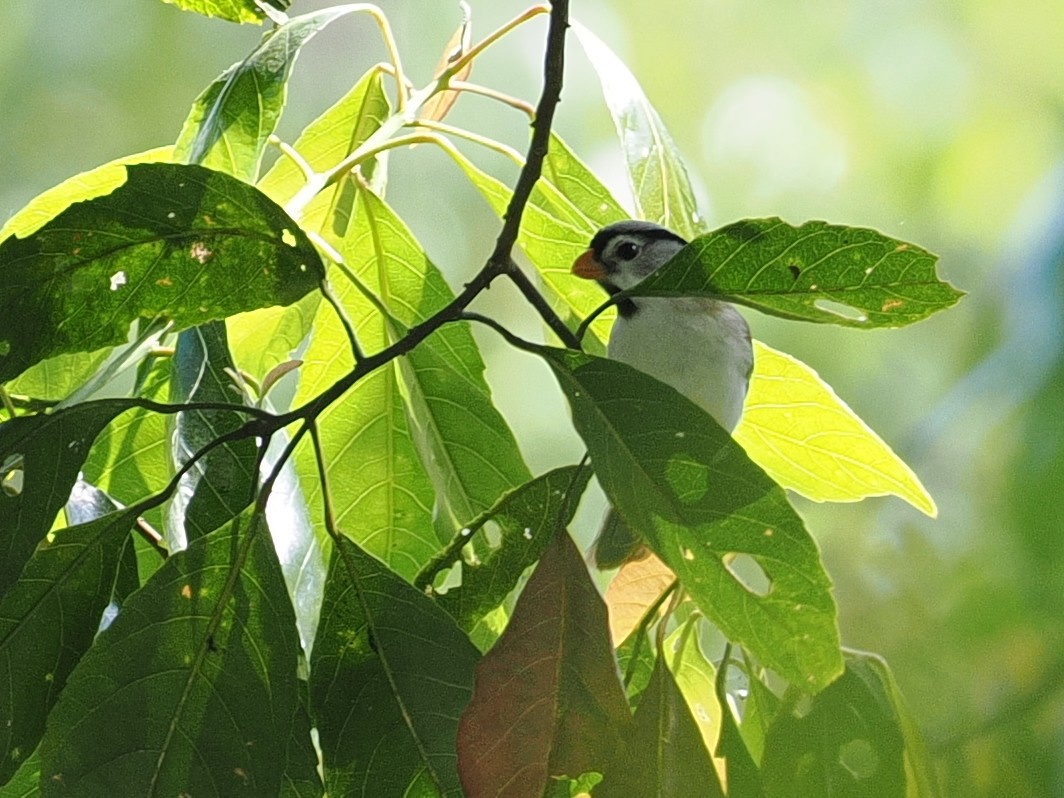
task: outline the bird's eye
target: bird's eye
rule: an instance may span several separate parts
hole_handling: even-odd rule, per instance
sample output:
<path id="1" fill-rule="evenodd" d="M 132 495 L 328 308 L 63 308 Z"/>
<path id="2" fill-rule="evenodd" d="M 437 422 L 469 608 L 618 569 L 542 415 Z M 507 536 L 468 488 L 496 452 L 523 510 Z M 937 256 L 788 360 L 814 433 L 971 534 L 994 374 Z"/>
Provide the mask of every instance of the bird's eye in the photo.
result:
<path id="1" fill-rule="evenodd" d="M 621 260 L 626 261 L 631 261 L 639 254 L 639 247 L 634 243 L 630 241 L 624 241 L 617 246 L 615 252 L 616 256 Z"/>

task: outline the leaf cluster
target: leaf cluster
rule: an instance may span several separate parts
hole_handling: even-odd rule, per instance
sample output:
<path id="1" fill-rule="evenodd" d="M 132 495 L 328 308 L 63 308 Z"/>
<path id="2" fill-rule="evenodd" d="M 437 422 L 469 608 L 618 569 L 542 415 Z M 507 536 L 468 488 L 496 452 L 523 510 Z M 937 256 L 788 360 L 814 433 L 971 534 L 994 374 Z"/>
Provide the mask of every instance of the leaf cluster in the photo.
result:
<path id="1" fill-rule="evenodd" d="M 886 667 L 873 656 L 842 651 L 829 577 L 786 488 L 823 502 L 895 494 L 931 515 L 935 505 L 912 472 L 806 365 L 759 343 L 745 420 L 733 437 L 673 388 L 601 355 L 613 304 L 567 270 L 599 227 L 629 215 L 551 127 L 563 80 L 568 3 L 533 7 L 474 44 L 467 15 L 427 85 L 412 88 L 386 17 L 372 4 L 350 4 L 289 18 L 280 2 L 181 0 L 180 7 L 234 21 L 273 21 L 262 42 L 197 97 L 175 145 L 122 159 L 67 181 L 34 200 L 0 231 L 0 643 L 0 795 L 670 795 L 778 796 L 800 794 L 936 795 L 922 748 Z M 960 293 L 936 278 L 932 254 L 868 229 L 750 219 L 706 232 L 679 154 L 632 74 L 588 29 L 575 25 L 616 121 L 640 217 L 672 226 L 692 243 L 629 295 L 719 297 L 786 318 L 869 328 L 907 325 L 955 303 Z M 386 199 L 388 159 L 407 145 L 432 146 L 450 158 L 503 220 L 494 253 L 457 293 Z M 471 324 L 484 323 L 554 373 L 588 453 L 582 462 L 534 475 L 492 396 Z M 324 27 L 353 14 L 373 20 L 390 53 L 289 145 L 274 135 L 298 52 Z M 655 556 L 621 569 L 602 598 L 567 530 L 592 475 Z M 536 106 L 468 81 L 477 56 L 520 25 L 547 16 L 543 92 Z M 481 94 L 533 119 L 527 154 L 444 121 L 461 94 Z M 495 279 L 511 280 L 553 336 L 551 345 L 526 341 L 468 307 Z M 512 187 L 489 175 L 466 150 L 503 155 L 518 171 Z M 262 173 L 269 146 L 282 156 Z"/>

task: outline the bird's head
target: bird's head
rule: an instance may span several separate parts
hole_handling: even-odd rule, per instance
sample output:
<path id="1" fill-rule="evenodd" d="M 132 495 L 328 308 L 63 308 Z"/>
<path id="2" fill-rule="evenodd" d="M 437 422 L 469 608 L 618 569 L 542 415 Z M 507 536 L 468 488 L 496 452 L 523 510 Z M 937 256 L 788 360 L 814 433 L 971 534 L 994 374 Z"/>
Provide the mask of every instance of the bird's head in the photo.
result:
<path id="1" fill-rule="evenodd" d="M 600 230 L 591 240 L 590 247 L 575 260 L 571 273 L 584 278 L 596 280 L 611 295 L 634 286 L 673 257 L 687 242 L 680 236 L 657 224 L 640 221 L 625 221 L 612 224 Z"/>

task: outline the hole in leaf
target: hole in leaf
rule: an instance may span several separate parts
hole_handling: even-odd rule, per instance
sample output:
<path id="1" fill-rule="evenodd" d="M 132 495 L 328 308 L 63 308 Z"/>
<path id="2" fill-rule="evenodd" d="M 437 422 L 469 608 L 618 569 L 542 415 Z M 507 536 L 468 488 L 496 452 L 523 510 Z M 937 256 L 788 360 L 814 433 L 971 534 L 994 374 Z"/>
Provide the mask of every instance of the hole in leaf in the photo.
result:
<path id="1" fill-rule="evenodd" d="M 874 776 L 879 766 L 879 758 L 870 742 L 864 739 L 854 739 L 840 746 L 838 760 L 839 764 L 853 775 L 854 779 L 859 780 L 869 779 Z"/>
<path id="2" fill-rule="evenodd" d="M 6 457 L 0 467 L 0 490 L 4 495 L 13 497 L 21 495 L 24 484 L 24 456 L 20 454 L 13 454 Z"/>
<path id="3" fill-rule="evenodd" d="M 284 244 L 290 247 L 295 247 L 298 243 L 294 234 L 286 228 L 282 230 L 282 234 L 281 239 Z"/>
<path id="4" fill-rule="evenodd" d="M 830 300 L 822 299 L 817 299 L 814 304 L 816 308 L 822 311 L 833 314 L 852 321 L 865 322 L 868 320 L 866 315 L 863 311 L 848 305 Z"/>
<path id="5" fill-rule="evenodd" d="M 767 596 L 772 589 L 772 581 L 755 558 L 747 554 L 734 553 L 725 556 L 724 561 L 727 568 L 733 577 L 749 592 L 760 597 Z"/>
<path id="6" fill-rule="evenodd" d="M 791 263 L 787 267 L 794 280 L 797 280 L 800 275 L 801 271 L 798 265 Z"/>

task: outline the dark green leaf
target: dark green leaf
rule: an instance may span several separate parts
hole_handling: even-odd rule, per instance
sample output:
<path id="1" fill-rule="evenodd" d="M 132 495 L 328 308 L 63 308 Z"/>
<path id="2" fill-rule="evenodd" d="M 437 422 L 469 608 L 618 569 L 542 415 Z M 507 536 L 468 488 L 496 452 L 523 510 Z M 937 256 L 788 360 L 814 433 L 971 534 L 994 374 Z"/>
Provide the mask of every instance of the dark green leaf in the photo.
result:
<path id="1" fill-rule="evenodd" d="M 210 167 L 251 183 L 255 181 L 268 138 L 274 131 L 285 104 L 288 77 L 301 47 L 329 23 L 352 11 L 365 9 L 349 6 L 321 10 L 294 18 L 270 31 L 248 56 L 218 77 L 196 100 L 184 124 L 175 149 L 174 159 Z M 226 0 L 247 6 L 251 0 Z M 217 4 L 221 0 L 195 0 Z"/>
<path id="2" fill-rule="evenodd" d="M 320 625 L 311 660 L 311 697 L 315 724 L 319 731 L 327 789 L 330 795 L 387 798 L 415 795 L 462 796 L 454 763 L 459 714 L 470 696 L 478 653 L 443 610 L 349 540 L 341 538 L 334 549 L 328 575 Z"/>
<path id="3" fill-rule="evenodd" d="M 690 239 L 704 230 L 688 175 L 680 154 L 666 128 L 636 79 L 623 62 L 597 37 L 582 25 L 574 24 L 573 29 L 598 75 L 606 102 L 616 127 L 626 162 L 629 181 L 636 207 L 637 218 L 656 222 Z"/>
<path id="4" fill-rule="evenodd" d="M 591 475 L 590 469 L 571 465 L 548 472 L 506 495 L 489 511 L 467 529 L 471 534 L 490 520 L 499 526 L 500 542 L 479 562 L 462 562 L 462 584 L 437 597 L 437 602 L 455 618 L 461 628 L 470 631 L 491 611 L 500 605 L 517 585 L 525 570 L 537 561 L 557 530 L 565 528 L 570 522 Z M 435 563 L 437 571 L 453 562 Z M 459 543 L 470 538 L 459 532 Z"/>
<path id="5" fill-rule="evenodd" d="M 36 362 L 64 352 L 87 351 L 126 342 L 130 323 L 138 319 L 169 318 L 179 329 L 255 308 L 291 303 L 318 286 L 322 273 L 320 257 L 305 235 L 281 209 L 254 188 L 225 175 L 196 166 L 168 164 L 128 165 L 128 181 L 109 195 L 74 204 L 24 240 L 13 236 L 0 243 L 0 266 L 4 274 L 0 295 L 0 381 L 17 375 Z"/>
<path id="6" fill-rule="evenodd" d="M 102 429 L 128 406 L 123 402 L 101 401 L 82 404 L 53 413 L 19 417 L 0 424 L 0 572 L 0 597 L 15 582 L 33 551 L 52 526 L 57 513 L 67 500 L 92 443 Z"/>
<path id="7" fill-rule="evenodd" d="M 577 777 L 584 773 L 599 772 L 622 751 L 632 722 L 618 676 L 609 635 L 606 608 L 577 549 L 566 531 L 560 529 L 546 550 L 518 600 L 509 623 L 498 642 L 477 666 L 474 695 L 461 719 L 458 753 L 462 784 L 468 798 L 504 795 L 514 798 L 540 798 L 554 776 Z"/>
<path id="8" fill-rule="evenodd" d="M 49 719 L 41 751 L 44 795 L 278 795 L 285 771 L 292 769 L 288 748 L 292 727 L 299 711 L 298 642 L 292 610 L 270 538 L 259 517 L 244 515 L 229 526 L 191 542 L 189 548 L 170 557 L 146 586 L 130 597 L 122 611 L 77 666 Z"/>
<path id="9" fill-rule="evenodd" d="M 761 776 L 757 765 L 746 746 L 742 735 L 730 708 L 726 687 L 729 662 L 727 653 L 718 671 L 716 682 L 716 693 L 719 705 L 722 709 L 721 720 L 721 728 L 716 755 L 725 759 L 726 767 L 726 780 L 729 798 L 763 798 L 764 794 L 761 782 Z M 731 652 L 728 646 L 726 652 Z"/>
<path id="10" fill-rule="evenodd" d="M 53 541 L 41 545 L 28 563 L 22 575 L 0 603 L 0 683 L 19 688 L 0 690 L 0 784 L 6 781 L 40 742 L 46 719 L 75 665 L 92 643 L 105 608 L 112 599 L 122 553 L 130 543 L 128 536 L 140 510 L 133 508 L 57 532 Z"/>
<path id="11" fill-rule="evenodd" d="M 635 755 L 621 759 L 617 765 L 606 772 L 604 782 L 595 794 L 597 798 L 627 798 L 631 796 L 656 796 L 660 798 L 686 798 L 694 794 L 708 798 L 725 795 L 697 725 L 671 673 L 665 665 L 663 656 L 658 655 L 650 681 L 635 712 L 635 727 L 628 742 L 629 748 Z"/>
<path id="12" fill-rule="evenodd" d="M 324 794 L 324 787 L 317 767 L 318 755 L 314 745 L 310 712 L 309 684 L 302 678 L 299 682 L 300 706 L 290 730 L 288 762 L 279 798 L 318 798 Z"/>
<path id="13" fill-rule="evenodd" d="M 170 507 L 167 528 L 167 541 L 171 550 L 183 549 L 187 543 L 228 523 L 250 503 L 258 481 L 256 444 L 249 437 L 212 448 L 196 465 L 183 476 Z M 242 396 L 231 375 L 234 370 L 227 342 L 225 325 L 219 321 L 184 331 L 179 335 L 171 365 L 171 403 L 178 404 L 193 402 L 227 403 L 242 406 Z M 239 428 L 247 419 L 237 411 L 211 410 L 189 410 L 178 413 L 173 438 L 173 452 L 177 467 L 183 467 L 193 455 L 216 439 Z"/>
<path id="14" fill-rule="evenodd" d="M 669 386 L 625 364 L 568 350 L 534 347 L 552 367 L 571 406 L 576 429 L 587 445 L 595 471 L 611 503 L 677 576 L 699 607 L 730 639 L 740 642 L 783 676 L 814 692 L 830 683 L 842 670 L 834 603 L 817 548 L 783 492 L 706 412 Z M 749 565 L 752 575 L 740 572 Z"/>
<path id="15" fill-rule="evenodd" d="M 776 218 L 741 220 L 694 240 L 667 264 L 630 291 L 633 296 L 711 296 L 746 305 L 783 318 L 865 328 L 894 327 L 910 324 L 955 304 L 964 294 L 936 277 L 936 256 L 916 246 L 896 240 L 870 229 L 839 226 L 813 220 L 796 228 Z"/>
<path id="16" fill-rule="evenodd" d="M 865 663 L 848 659 L 845 673 L 813 699 L 812 706 L 799 717 L 791 712 L 778 713 L 766 739 L 762 767 L 763 781 L 767 798 L 782 798 L 797 795 L 830 795 L 842 798 L 860 798 L 871 795 L 884 798 L 905 798 L 907 793 L 904 754 L 904 740 L 890 697 L 879 678 Z"/>

